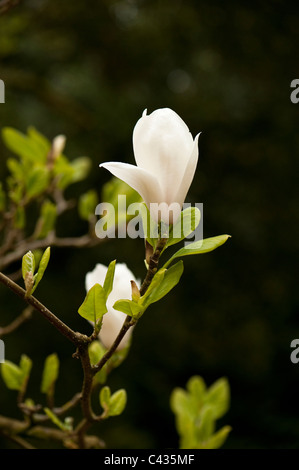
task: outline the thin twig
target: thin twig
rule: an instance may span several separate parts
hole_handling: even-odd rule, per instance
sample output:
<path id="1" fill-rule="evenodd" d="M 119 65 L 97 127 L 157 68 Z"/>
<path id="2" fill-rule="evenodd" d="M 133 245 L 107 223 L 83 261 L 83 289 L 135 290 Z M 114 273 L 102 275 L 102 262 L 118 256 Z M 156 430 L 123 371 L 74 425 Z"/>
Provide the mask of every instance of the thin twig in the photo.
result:
<path id="1" fill-rule="evenodd" d="M 16 330 L 22 324 L 26 321 L 31 318 L 33 307 L 29 306 L 19 315 L 19 316 L 8 325 L 4 327 L 0 327 L 0 338 L 4 336 L 5 335 L 10 334 Z"/>
<path id="2" fill-rule="evenodd" d="M 83 342 L 90 342 L 87 336 L 86 336 L 74 331 L 70 328 L 63 322 L 57 317 L 46 307 L 38 300 L 32 296 L 26 296 L 26 291 L 7 276 L 0 272 L 0 282 L 6 286 L 35 309 L 39 312 L 61 333 L 71 341 L 77 346 Z"/>

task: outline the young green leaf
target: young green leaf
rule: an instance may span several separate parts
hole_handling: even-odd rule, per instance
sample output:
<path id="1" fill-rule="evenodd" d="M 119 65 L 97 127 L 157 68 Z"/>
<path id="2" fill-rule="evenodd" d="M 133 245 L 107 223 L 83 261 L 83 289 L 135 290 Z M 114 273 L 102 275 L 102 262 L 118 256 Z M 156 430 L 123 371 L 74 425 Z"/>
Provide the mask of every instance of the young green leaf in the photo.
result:
<path id="1" fill-rule="evenodd" d="M 209 438 L 207 442 L 205 442 L 204 447 L 204 449 L 217 449 L 221 447 L 223 445 L 232 429 L 230 426 L 224 426 L 218 431 Z"/>
<path id="2" fill-rule="evenodd" d="M 174 244 L 178 243 L 187 237 L 196 229 L 199 224 L 201 218 L 201 214 L 200 210 L 196 207 L 189 207 L 181 212 L 181 215 L 177 222 L 171 228 L 169 232 L 169 237 L 166 244 L 165 248 Z"/>
<path id="3" fill-rule="evenodd" d="M 144 202 L 140 203 L 139 203 L 141 219 L 142 219 L 142 223 L 144 235 L 144 237 L 153 248 L 155 248 L 156 244 L 159 234 L 158 224 L 152 219 L 149 211 L 147 207 Z"/>
<path id="4" fill-rule="evenodd" d="M 221 378 L 214 383 L 207 391 L 206 396 L 206 400 L 205 400 L 208 405 L 212 407 L 214 415 L 214 419 L 218 419 L 222 417 L 227 411 L 229 407 L 230 397 L 230 391 L 228 382 L 226 378 Z"/>
<path id="5" fill-rule="evenodd" d="M 78 310 L 78 313 L 84 318 L 92 322 L 98 322 L 103 316 L 107 312 L 106 301 L 106 297 L 105 292 L 102 286 L 96 283 L 88 292 L 83 303 Z"/>
<path id="6" fill-rule="evenodd" d="M 107 272 L 105 278 L 103 286 L 104 292 L 105 292 L 106 300 L 111 292 L 113 287 L 113 283 L 115 271 L 116 259 L 109 264 Z"/>
<path id="7" fill-rule="evenodd" d="M 23 229 L 25 226 L 26 221 L 26 217 L 25 210 L 23 206 L 18 206 L 14 215 L 13 222 L 14 227 L 18 229 Z M 10 195 L 11 197 L 11 192 Z"/>
<path id="8" fill-rule="evenodd" d="M 50 201 L 47 200 L 43 202 L 41 209 L 40 217 L 38 223 L 38 228 L 36 234 L 36 236 L 40 239 L 41 239 L 45 238 L 48 234 L 48 233 L 54 229 L 57 217 L 57 208 L 55 204 Z"/>
<path id="9" fill-rule="evenodd" d="M 30 358 L 24 354 L 21 356 L 20 363 L 20 368 L 23 376 L 23 380 L 27 380 L 29 377 L 31 370 L 32 366 L 32 362 Z"/>
<path id="10" fill-rule="evenodd" d="M 42 278 L 43 278 L 44 273 L 48 265 L 50 257 L 50 247 L 48 247 L 43 254 L 41 259 L 39 265 L 38 271 L 34 277 L 34 285 L 32 290 L 32 294 L 34 292 Z"/>
<path id="11" fill-rule="evenodd" d="M 63 431 L 68 431 L 69 429 L 70 428 L 63 423 L 50 409 L 46 407 L 44 410 L 46 414 L 50 419 L 57 427 Z"/>
<path id="12" fill-rule="evenodd" d="M 41 150 L 40 145 L 37 144 L 36 140 L 31 138 L 20 132 L 10 127 L 5 127 L 2 131 L 2 137 L 6 146 L 14 153 L 20 157 L 25 160 L 29 160 L 35 162 L 44 163 L 46 156 Z"/>
<path id="13" fill-rule="evenodd" d="M 121 414 L 124 410 L 127 402 L 127 395 L 125 389 L 121 389 L 117 391 L 110 397 L 109 404 L 109 416 L 117 416 Z"/>
<path id="14" fill-rule="evenodd" d="M 140 299 L 140 303 L 145 309 L 151 304 L 158 301 L 169 293 L 178 283 L 180 279 L 184 269 L 183 263 L 184 262 L 180 261 L 169 269 L 165 270 L 163 268 L 156 273 L 151 284 L 153 288 L 148 290 L 144 296 Z M 162 273 L 160 276 L 156 276 L 161 272 Z M 156 277 L 157 282 L 154 282 Z"/>
<path id="15" fill-rule="evenodd" d="M 190 255 L 201 254 L 206 253 L 212 251 L 226 242 L 230 235 L 221 235 L 214 237 L 205 239 L 190 243 L 179 250 L 167 261 L 163 267 L 166 268 L 174 259 L 185 256 Z"/>
<path id="16" fill-rule="evenodd" d="M 46 167 L 33 167 L 32 171 L 31 171 L 26 180 L 26 195 L 29 200 L 41 194 L 48 187 L 49 177 L 49 173 Z"/>
<path id="17" fill-rule="evenodd" d="M 104 411 L 109 411 L 111 393 L 110 389 L 108 386 L 104 386 L 101 390 L 99 396 L 100 403 Z"/>
<path id="18" fill-rule="evenodd" d="M 51 391 L 58 377 L 59 371 L 59 359 L 57 355 L 58 354 L 53 353 L 46 358 L 43 371 L 42 377 L 41 388 L 41 392 L 47 394 Z"/>
<path id="19" fill-rule="evenodd" d="M 142 306 L 129 299 L 122 299 L 117 301 L 116 301 L 113 306 L 114 309 L 122 312 L 126 314 L 127 315 L 134 317 L 138 316 L 143 313 L 144 310 Z"/>
<path id="20" fill-rule="evenodd" d="M 95 209 L 98 203 L 98 196 L 95 190 L 89 190 L 89 191 L 82 195 L 81 196 L 78 203 L 78 210 L 80 217 L 84 220 L 89 220 L 95 213 Z"/>
<path id="21" fill-rule="evenodd" d="M 1 372 L 2 378 L 4 382 L 8 389 L 13 390 L 19 390 L 22 388 L 23 380 L 23 375 L 21 369 L 15 364 L 10 361 L 6 360 L 5 362 L 1 364 Z"/>
<path id="22" fill-rule="evenodd" d="M 87 157 L 79 157 L 70 162 L 70 166 L 71 166 L 73 170 L 72 179 L 72 183 L 74 183 L 82 180 L 85 179 L 89 172 L 91 167 L 91 162 L 89 158 Z"/>
<path id="23" fill-rule="evenodd" d="M 24 390 L 28 381 L 32 366 L 32 362 L 30 358 L 26 355 L 22 355 L 20 361 L 19 366 L 18 366 L 10 361 L 6 361 L 1 364 L 1 373 L 3 380 L 8 388 L 12 390 Z"/>
<path id="24" fill-rule="evenodd" d="M 97 341 L 94 341 L 90 344 L 88 349 L 89 353 L 90 360 L 92 365 L 96 365 L 100 360 L 104 354 L 105 354 L 106 350 L 102 344 L 101 345 L 100 341 L 96 340 Z"/>
<path id="25" fill-rule="evenodd" d="M 210 407 L 204 407 L 201 412 L 200 415 L 200 419 L 198 420 L 198 424 L 195 429 L 195 436 L 197 441 L 202 442 L 206 442 L 211 436 L 214 433 L 215 429 L 215 421 L 213 413 L 213 409 Z"/>
<path id="26" fill-rule="evenodd" d="M 25 281 L 26 275 L 28 272 L 32 273 L 32 276 L 34 274 L 35 266 L 35 259 L 33 253 L 30 251 L 29 251 L 23 256 L 22 261 L 22 276 Z"/>
<path id="27" fill-rule="evenodd" d="M 46 160 L 46 155 L 47 157 L 49 150 L 50 152 L 51 145 L 49 140 L 39 132 L 32 126 L 29 126 L 27 130 L 28 137 L 30 138 L 31 142 L 33 141 L 35 145 L 35 148 L 38 149 L 39 154 L 44 157 L 44 163 Z"/>
<path id="28" fill-rule="evenodd" d="M 202 377 L 198 376 L 194 376 L 189 379 L 187 383 L 186 388 L 191 394 L 192 395 L 198 399 L 203 399 L 204 396 L 207 389 L 206 383 L 205 382 Z"/>

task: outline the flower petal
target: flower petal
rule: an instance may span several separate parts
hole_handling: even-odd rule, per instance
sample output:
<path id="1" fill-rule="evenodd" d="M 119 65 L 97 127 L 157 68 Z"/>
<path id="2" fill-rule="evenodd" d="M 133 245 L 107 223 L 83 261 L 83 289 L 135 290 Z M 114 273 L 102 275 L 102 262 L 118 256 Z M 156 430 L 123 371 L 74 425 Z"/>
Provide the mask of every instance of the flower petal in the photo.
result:
<path id="1" fill-rule="evenodd" d="M 192 182 L 196 168 L 198 160 L 198 156 L 199 152 L 198 147 L 198 141 L 200 133 L 195 137 L 192 151 L 190 156 L 180 185 L 178 189 L 177 188 L 177 193 L 174 199 L 182 206 L 185 200 L 187 194 Z"/>
<path id="2" fill-rule="evenodd" d="M 87 292 L 97 283 L 103 286 L 103 285 L 107 271 L 108 268 L 105 265 L 98 263 L 93 270 L 93 271 L 87 273 L 85 279 L 85 287 Z"/>
<path id="3" fill-rule="evenodd" d="M 145 170 L 136 166 L 124 163 L 118 162 L 107 162 L 100 165 L 100 167 L 106 168 L 109 171 L 115 176 L 121 179 L 138 192 L 145 202 L 149 209 L 151 203 L 160 203 L 162 199 L 162 194 L 159 183 L 155 177 L 152 174 Z"/>
<path id="4" fill-rule="evenodd" d="M 142 168 L 154 175 L 159 180 L 163 195 L 161 202 L 165 202 L 169 204 L 174 201 L 174 196 L 177 192 L 176 188 L 181 182 L 186 169 L 187 162 L 193 147 L 193 138 L 187 126 L 177 113 L 170 109 L 169 108 L 159 109 L 148 115 L 144 113 L 135 126 L 133 133 L 133 144 L 135 159 L 138 167 Z"/>

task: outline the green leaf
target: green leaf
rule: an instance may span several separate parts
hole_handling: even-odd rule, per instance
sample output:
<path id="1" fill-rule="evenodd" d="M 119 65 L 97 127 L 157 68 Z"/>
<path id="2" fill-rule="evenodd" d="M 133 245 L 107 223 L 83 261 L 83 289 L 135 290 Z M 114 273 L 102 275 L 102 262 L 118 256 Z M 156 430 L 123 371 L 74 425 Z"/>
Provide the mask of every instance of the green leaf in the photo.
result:
<path id="1" fill-rule="evenodd" d="M 7 161 L 7 166 L 14 179 L 18 182 L 23 182 L 25 178 L 24 169 L 24 168 L 18 160 L 14 158 L 8 158 Z"/>
<path id="2" fill-rule="evenodd" d="M 44 167 L 33 167 L 33 168 L 28 177 L 26 181 L 26 195 L 29 200 L 41 194 L 48 187 L 49 177 L 49 171 Z"/>
<path id="3" fill-rule="evenodd" d="M 18 206 L 14 215 L 13 223 L 15 228 L 19 229 L 23 229 L 25 225 L 26 219 L 25 210 L 23 206 Z"/>
<path id="4" fill-rule="evenodd" d="M 41 208 L 41 212 L 38 224 L 38 227 L 36 235 L 39 239 L 41 239 L 45 238 L 48 234 L 48 233 L 54 229 L 57 217 L 57 208 L 55 204 L 50 201 L 46 200 L 47 201 L 44 201 Z"/>
<path id="5" fill-rule="evenodd" d="M 92 365 L 96 365 L 100 360 L 103 356 L 105 354 L 106 350 L 102 344 L 97 339 L 90 344 L 88 349 L 89 353 L 90 360 Z"/>
<path id="6" fill-rule="evenodd" d="M 72 183 L 74 183 L 82 180 L 85 179 L 89 172 L 91 167 L 91 162 L 89 158 L 87 157 L 79 157 L 70 162 L 70 165 L 73 170 L 72 179 Z"/>
<path id="7" fill-rule="evenodd" d="M 44 163 L 46 156 L 43 151 L 41 151 L 40 145 L 36 141 L 36 139 L 33 139 L 18 131 L 10 127 L 5 127 L 2 131 L 2 137 L 5 144 L 11 151 L 20 157 L 25 160 L 29 160 L 35 162 Z"/>
<path id="8" fill-rule="evenodd" d="M 57 355 L 58 354 L 53 353 L 46 358 L 43 371 L 42 378 L 41 388 L 41 392 L 47 394 L 50 392 L 56 381 L 58 377 L 59 371 L 59 359 Z"/>
<path id="9" fill-rule="evenodd" d="M 180 217 L 174 226 L 172 226 L 169 232 L 169 237 L 167 242 L 165 248 L 174 244 L 178 243 L 190 235 L 197 227 L 199 223 L 201 218 L 201 214 L 200 210 L 196 207 L 189 207 L 182 211 Z"/>
<path id="10" fill-rule="evenodd" d="M 64 424 L 49 408 L 44 408 L 44 410 L 47 415 L 53 423 L 54 424 L 60 429 L 63 431 L 68 431 L 69 429 L 69 427 Z"/>
<path id="11" fill-rule="evenodd" d="M 81 196 L 78 203 L 78 210 L 80 217 L 84 220 L 89 220 L 95 213 L 95 209 L 98 203 L 98 196 L 95 190 L 89 190 L 89 191 L 82 195 Z"/>
<path id="12" fill-rule="evenodd" d="M 205 442 L 210 438 L 213 433 L 215 429 L 215 423 L 213 411 L 212 407 L 205 407 L 202 411 L 200 415 L 200 418 L 199 423 L 195 430 L 195 432 L 196 440 L 200 442 Z"/>
<path id="13" fill-rule="evenodd" d="M 224 244 L 231 235 L 221 235 L 214 237 L 205 239 L 190 243 L 179 250 L 167 261 L 163 267 L 166 268 L 174 259 L 185 256 L 190 255 L 201 254 L 209 252 Z"/>
<path id="14" fill-rule="evenodd" d="M 16 365 L 10 361 L 6 360 L 5 362 L 1 364 L 1 374 L 4 382 L 8 389 L 15 390 L 21 390 L 23 382 L 23 375 L 21 369 Z"/>
<path id="15" fill-rule="evenodd" d="M 221 447 L 223 445 L 232 429 L 230 426 L 225 426 L 211 436 L 209 440 L 205 443 L 205 449 L 217 449 Z"/>
<path id="16" fill-rule="evenodd" d="M 27 273 L 31 273 L 34 274 L 35 266 L 35 259 L 33 253 L 30 251 L 29 251 L 23 256 L 22 261 L 22 276 L 25 282 Z"/>
<path id="17" fill-rule="evenodd" d="M 155 286 L 141 298 L 140 302 L 142 306 L 147 308 L 152 303 L 156 302 L 168 294 L 178 283 L 180 279 L 184 269 L 183 263 L 184 262 L 180 261 L 167 270 L 163 270 L 163 268 L 156 273 L 153 279 L 152 284 Z M 159 273 L 159 272 L 163 272 L 160 276 L 156 277 Z M 158 281 L 154 283 L 155 277 Z"/>
<path id="18" fill-rule="evenodd" d="M 34 277 L 34 286 L 32 290 L 32 294 L 34 292 L 42 278 L 43 278 L 44 273 L 48 265 L 50 257 L 50 247 L 48 247 L 44 252 L 40 261 L 38 271 Z"/>
<path id="19" fill-rule="evenodd" d="M 105 292 L 106 300 L 111 292 L 113 287 L 113 283 L 115 271 L 116 260 L 114 260 L 109 264 L 108 269 L 105 278 L 103 286 L 104 292 Z"/>
<path id="20" fill-rule="evenodd" d="M 30 358 L 27 356 L 23 354 L 21 357 L 20 362 L 20 368 L 22 372 L 23 378 L 23 380 L 27 380 L 30 374 L 32 366 L 32 362 Z"/>
<path id="21" fill-rule="evenodd" d="M 140 214 L 141 216 L 144 235 L 145 238 L 152 247 L 155 248 L 157 240 L 159 236 L 159 230 L 158 225 L 151 217 L 150 212 L 144 202 L 143 202 L 141 203 L 140 204 Z"/>
<path id="22" fill-rule="evenodd" d="M 117 391 L 110 397 L 109 404 L 109 416 L 117 416 L 121 414 L 124 410 L 127 402 L 127 395 L 125 389 L 121 389 Z"/>
<path id="23" fill-rule="evenodd" d="M 133 317 L 138 316 L 144 311 L 142 306 L 129 299 L 120 299 L 114 303 L 113 308 L 126 314 Z"/>
<path id="24" fill-rule="evenodd" d="M 106 350 L 99 340 L 95 340 L 89 345 L 88 350 L 91 364 L 96 365 L 100 360 L 103 356 L 105 354 Z M 95 383 L 97 383 L 101 384 L 105 383 L 107 379 L 108 369 L 108 361 L 101 369 L 99 372 L 97 372 L 94 378 Z"/>
<path id="25" fill-rule="evenodd" d="M 230 401 L 230 391 L 228 382 L 226 378 L 221 378 L 214 383 L 208 390 L 206 396 L 206 403 L 213 408 L 214 418 L 215 419 L 221 418 L 228 410 Z"/>
<path id="26" fill-rule="evenodd" d="M 107 311 L 106 302 L 106 297 L 105 292 L 102 286 L 96 283 L 88 292 L 85 299 L 83 303 L 78 310 L 78 313 L 84 318 L 92 322 L 96 322 L 102 318 Z"/>
<path id="27" fill-rule="evenodd" d="M 105 412 L 109 410 L 111 393 L 110 389 L 108 386 L 104 386 L 101 390 L 99 396 L 100 403 Z"/>
<path id="28" fill-rule="evenodd" d="M 157 271 L 152 280 L 145 294 L 139 299 L 139 303 L 144 309 L 148 307 L 152 302 L 151 301 L 151 296 L 154 296 L 154 294 L 160 287 L 162 283 L 167 270 L 162 268 L 158 271 Z"/>
<path id="29" fill-rule="evenodd" d="M 35 144 L 36 148 L 38 148 L 38 152 L 42 155 L 44 156 L 44 161 L 46 161 L 46 158 L 51 148 L 51 144 L 49 140 L 32 126 L 31 126 L 27 129 L 27 133 L 29 137 Z"/>
<path id="30" fill-rule="evenodd" d="M 187 389 L 191 394 L 192 395 L 198 399 L 204 398 L 207 388 L 206 384 L 202 377 L 198 376 L 192 376 L 188 381 L 186 387 Z"/>
<path id="31" fill-rule="evenodd" d="M 1 374 L 4 381 L 7 387 L 12 390 L 17 390 L 19 391 L 24 389 L 28 381 L 32 366 L 32 362 L 30 358 L 26 355 L 22 355 L 21 357 L 19 366 L 18 366 L 10 361 L 6 361 L 1 364 Z"/>
<path id="32" fill-rule="evenodd" d="M 71 184 L 73 179 L 74 170 L 70 164 L 68 160 L 64 155 L 61 155 L 55 159 L 54 163 L 53 172 L 57 182 L 57 187 L 62 190 L 64 190 L 67 186 Z"/>

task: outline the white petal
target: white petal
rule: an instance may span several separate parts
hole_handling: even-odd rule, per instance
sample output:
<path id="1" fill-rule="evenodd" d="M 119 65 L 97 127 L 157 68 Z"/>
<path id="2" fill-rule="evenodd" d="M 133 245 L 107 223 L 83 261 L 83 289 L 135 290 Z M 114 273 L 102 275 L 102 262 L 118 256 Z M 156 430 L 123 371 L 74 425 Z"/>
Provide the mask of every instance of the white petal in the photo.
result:
<path id="1" fill-rule="evenodd" d="M 108 312 L 103 317 L 102 327 L 99 335 L 101 340 L 106 347 L 110 347 L 116 338 L 121 328 L 126 317 L 124 313 L 118 311 L 112 308 L 114 304 L 117 300 L 124 299 L 131 299 L 132 295 L 131 285 L 130 281 L 134 280 L 138 286 L 139 283 L 133 274 L 127 267 L 125 263 L 116 263 L 113 286 L 112 291 L 107 300 L 107 306 Z M 125 347 L 129 340 L 133 330 L 131 328 L 126 334 L 117 349 L 119 350 Z"/>
<path id="2" fill-rule="evenodd" d="M 167 108 L 159 109 L 148 115 L 143 114 L 135 126 L 133 133 L 133 144 L 135 159 L 138 167 L 143 168 L 157 177 L 164 195 L 161 202 L 165 202 L 169 204 L 174 201 L 174 196 L 177 192 L 177 185 L 180 185 L 191 152 L 193 147 L 193 138 L 187 126 L 177 113 Z"/>
<path id="3" fill-rule="evenodd" d="M 107 312 L 103 317 L 102 325 L 99 336 L 105 347 L 108 348 L 113 344 L 121 328 L 126 317 L 124 313 L 114 310 L 113 306 L 117 299 L 131 299 L 131 285 L 130 281 L 134 280 L 139 287 L 140 281 L 136 279 L 133 273 L 128 268 L 125 263 L 117 263 L 115 267 L 115 271 L 112 291 L 109 296 L 107 302 Z M 87 273 L 85 281 L 87 291 L 96 283 L 103 285 L 108 268 L 102 264 L 97 264 L 91 272 Z M 131 336 L 133 329 L 131 328 L 126 334 L 117 349 L 120 350 L 126 346 Z"/>
<path id="4" fill-rule="evenodd" d="M 182 181 L 177 191 L 175 200 L 182 205 L 184 202 L 189 189 L 193 180 L 198 160 L 198 140 L 200 133 L 195 137 L 192 151 L 187 164 L 186 169 L 183 175 Z"/>
<path id="5" fill-rule="evenodd" d="M 85 285 L 86 291 L 89 291 L 94 285 L 98 283 L 98 284 L 103 285 L 107 271 L 108 268 L 104 265 L 99 263 L 95 266 L 94 270 L 86 274 L 85 281 Z"/>
<path id="6" fill-rule="evenodd" d="M 161 202 L 162 198 L 162 193 L 159 184 L 157 180 L 152 174 L 145 170 L 129 164 L 118 162 L 108 162 L 100 165 L 100 167 L 106 168 L 108 170 L 115 176 L 121 179 L 138 192 L 143 199 L 149 208 L 150 203 L 157 203 Z"/>
<path id="7" fill-rule="evenodd" d="M 126 315 L 121 312 L 115 312 L 109 312 L 104 315 L 103 320 L 102 326 L 99 335 L 99 337 L 104 346 L 109 349 L 114 342 L 125 320 Z M 128 331 L 122 340 L 116 350 L 122 350 L 127 344 L 132 334 L 133 329 L 131 327 Z"/>

